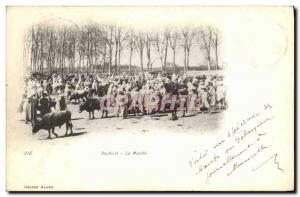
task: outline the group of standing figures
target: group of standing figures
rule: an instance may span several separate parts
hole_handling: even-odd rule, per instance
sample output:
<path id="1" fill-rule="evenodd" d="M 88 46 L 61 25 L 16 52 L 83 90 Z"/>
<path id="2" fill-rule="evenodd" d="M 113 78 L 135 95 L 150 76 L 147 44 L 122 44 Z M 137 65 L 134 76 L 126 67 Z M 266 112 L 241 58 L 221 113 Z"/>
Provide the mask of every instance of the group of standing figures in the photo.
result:
<path id="1" fill-rule="evenodd" d="M 20 106 L 20 111 L 25 111 L 25 122 L 35 123 L 37 118 L 41 118 L 48 113 L 67 110 L 67 106 L 72 103 L 75 104 L 79 103 L 79 113 L 85 110 L 89 112 L 89 118 L 94 118 L 94 111 L 99 109 L 102 113 L 101 118 L 105 118 L 109 115 L 126 118 L 130 115 L 147 115 L 161 113 L 169 113 L 172 120 L 177 120 L 179 112 L 184 116 L 196 113 L 211 113 L 223 111 L 227 108 L 226 95 L 226 90 L 224 84 L 224 77 L 216 74 L 212 75 L 199 75 L 191 77 L 179 74 L 153 73 L 129 75 L 125 73 L 119 75 L 98 73 L 89 74 L 85 73 L 77 74 L 63 75 L 53 74 L 48 76 L 37 73 L 32 73 L 25 80 L 26 87 L 22 102 Z"/>

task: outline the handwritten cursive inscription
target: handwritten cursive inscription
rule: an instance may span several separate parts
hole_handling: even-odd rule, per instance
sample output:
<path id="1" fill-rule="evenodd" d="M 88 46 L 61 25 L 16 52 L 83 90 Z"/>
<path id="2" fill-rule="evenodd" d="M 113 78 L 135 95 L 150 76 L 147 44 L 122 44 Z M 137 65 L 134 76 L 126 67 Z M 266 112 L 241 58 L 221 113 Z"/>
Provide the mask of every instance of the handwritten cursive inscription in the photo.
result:
<path id="1" fill-rule="evenodd" d="M 273 160 L 278 170 L 284 172 L 284 170 L 279 167 L 279 163 L 277 160 L 277 152 L 270 157 L 268 152 L 272 152 L 272 146 L 266 139 L 268 132 L 265 128 L 266 125 L 273 120 L 272 107 L 269 103 L 263 106 L 263 110 L 256 113 L 251 114 L 247 117 L 239 121 L 227 131 L 227 135 L 222 139 L 218 140 L 215 144 L 210 147 L 203 150 L 195 150 L 193 156 L 189 162 L 189 166 L 193 169 L 196 175 L 202 176 L 205 178 L 205 182 L 208 183 L 210 179 L 219 174 L 220 175 L 230 176 L 242 168 L 251 165 L 253 173 L 269 161 Z M 257 166 L 254 169 L 253 166 Z"/>

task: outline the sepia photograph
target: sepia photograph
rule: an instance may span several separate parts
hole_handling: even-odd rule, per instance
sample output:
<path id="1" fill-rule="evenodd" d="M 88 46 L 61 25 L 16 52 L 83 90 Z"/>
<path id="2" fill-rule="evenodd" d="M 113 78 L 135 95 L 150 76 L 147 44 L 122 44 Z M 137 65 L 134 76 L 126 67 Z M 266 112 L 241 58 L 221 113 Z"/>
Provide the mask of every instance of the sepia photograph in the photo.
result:
<path id="1" fill-rule="evenodd" d="M 6 11 L 6 118 L 6 190 L 11 191 L 294 191 L 294 11 L 293 7 L 251 6 L 229 7 L 169 6 L 101 6 L 72 7 L 64 6 L 49 7 L 7 6 Z"/>
<path id="2" fill-rule="evenodd" d="M 225 86 L 224 81 L 225 65 L 219 58 L 219 51 L 221 40 L 221 34 L 219 30 L 211 26 L 198 27 L 186 26 L 181 28 L 175 27 L 163 27 L 158 32 L 137 30 L 129 27 L 112 24 L 105 24 L 89 23 L 81 26 L 67 21 L 61 21 L 59 26 L 55 20 L 48 23 L 33 24 L 25 34 L 24 45 L 24 92 L 19 111 L 23 116 L 22 120 L 32 128 L 32 134 L 37 133 L 41 128 L 49 131 L 48 139 L 52 135 L 59 137 L 54 131 L 55 126 L 66 124 L 66 137 L 68 128 L 73 136 L 71 117 L 79 125 L 85 125 L 88 119 L 90 128 L 82 128 L 82 132 L 76 132 L 82 135 L 84 130 L 93 131 L 110 129 L 109 125 L 117 125 L 118 131 L 122 129 L 147 132 L 155 125 L 167 126 L 165 130 L 172 126 L 177 130 L 194 130 L 198 127 L 207 128 L 203 130 L 213 131 L 221 120 L 227 107 Z M 185 124 L 177 120 L 185 118 Z M 142 122 L 143 127 L 139 127 Z"/>

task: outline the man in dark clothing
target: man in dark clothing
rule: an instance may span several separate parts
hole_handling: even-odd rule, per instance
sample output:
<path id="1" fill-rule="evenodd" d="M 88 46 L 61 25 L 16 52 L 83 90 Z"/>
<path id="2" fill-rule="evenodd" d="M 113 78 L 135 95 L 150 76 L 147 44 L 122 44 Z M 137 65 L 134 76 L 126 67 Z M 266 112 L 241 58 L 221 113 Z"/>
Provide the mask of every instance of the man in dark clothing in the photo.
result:
<path id="1" fill-rule="evenodd" d="M 39 102 L 40 104 L 40 109 L 41 117 L 43 117 L 43 116 L 51 111 L 50 109 L 50 105 L 49 100 L 46 96 L 47 96 L 47 94 L 45 91 L 42 95 L 42 97 Z"/>
<path id="2" fill-rule="evenodd" d="M 171 120 L 176 120 L 178 119 L 177 114 L 177 106 L 178 108 L 177 104 L 178 100 L 179 89 L 179 85 L 177 79 L 173 79 L 171 83 L 170 84 L 171 91 L 172 95 L 172 99 L 174 95 L 175 97 L 176 95 L 176 99 L 174 105 L 172 102 L 171 106 L 171 109 L 170 110 L 172 114 L 171 115 Z M 173 103 L 175 101 L 172 100 Z"/>
<path id="3" fill-rule="evenodd" d="M 91 88 L 89 88 L 87 96 L 87 99 L 89 99 L 93 98 L 93 89 Z"/>
<path id="4" fill-rule="evenodd" d="M 66 102 L 65 98 L 62 94 L 59 101 L 59 110 L 61 111 L 65 110 L 67 106 L 66 103 Z"/>
<path id="5" fill-rule="evenodd" d="M 175 81 L 171 82 L 171 89 L 172 95 L 178 95 L 179 91 L 178 93 L 179 89 L 179 85 L 177 81 L 173 82 Z"/>
<path id="6" fill-rule="evenodd" d="M 102 97 L 108 92 L 106 91 L 105 93 L 105 86 L 104 85 L 100 85 L 98 89 L 97 95 L 100 97 Z"/>
<path id="7" fill-rule="evenodd" d="M 31 108 L 32 104 L 31 106 L 32 99 L 30 96 L 28 99 L 27 97 L 26 111 L 25 109 L 26 114 L 25 118 L 25 122 L 27 125 L 30 121 L 31 123 L 32 118 L 31 115 L 32 113 L 31 112 Z"/>
<path id="8" fill-rule="evenodd" d="M 33 95 L 31 101 L 31 122 L 33 126 L 36 122 L 37 116 L 38 104 L 38 100 L 37 95 Z"/>
<path id="9" fill-rule="evenodd" d="M 46 88 L 48 95 L 52 95 L 53 90 L 50 79 L 47 83 Z"/>

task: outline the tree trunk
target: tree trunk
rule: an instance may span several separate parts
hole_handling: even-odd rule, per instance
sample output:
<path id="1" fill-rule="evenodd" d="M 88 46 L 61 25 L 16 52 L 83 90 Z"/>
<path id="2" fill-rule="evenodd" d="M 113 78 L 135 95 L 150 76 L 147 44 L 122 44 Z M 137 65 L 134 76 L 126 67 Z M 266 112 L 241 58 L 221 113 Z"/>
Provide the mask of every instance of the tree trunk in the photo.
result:
<path id="1" fill-rule="evenodd" d="M 52 33 L 50 36 L 49 47 L 48 52 L 47 63 L 47 67 L 50 74 L 52 74 L 51 64 L 52 50 Z"/>
<path id="2" fill-rule="evenodd" d="M 215 49 L 216 63 L 216 70 L 218 70 L 218 65 L 219 67 L 218 60 L 218 48 L 216 45 Z"/>
<path id="3" fill-rule="evenodd" d="M 186 74 L 187 68 L 186 70 L 187 64 L 187 57 L 186 59 L 187 55 L 187 50 L 185 45 L 184 50 L 184 71 Z"/>
<path id="4" fill-rule="evenodd" d="M 150 71 L 151 59 L 151 50 L 149 47 L 147 50 L 147 55 L 148 59 L 147 66 L 148 71 Z"/>
<path id="5" fill-rule="evenodd" d="M 82 55 L 79 55 L 79 62 L 77 70 L 80 71 L 81 69 Z"/>
<path id="6" fill-rule="evenodd" d="M 140 53 L 140 57 L 141 67 L 142 73 L 144 73 L 143 64 L 143 50 L 141 50 Z"/>
<path id="7" fill-rule="evenodd" d="M 175 59 L 176 55 L 175 57 L 176 53 L 176 49 L 174 47 L 173 50 L 173 65 L 174 73 L 176 73 L 176 68 Z"/>
<path id="8" fill-rule="evenodd" d="M 120 58 L 121 60 L 121 50 L 120 43 L 119 41 L 119 45 L 118 58 L 118 68 L 117 73 L 120 73 L 120 69 L 121 63 Z"/>
<path id="9" fill-rule="evenodd" d="M 31 56 L 30 61 L 31 67 L 30 71 L 31 73 L 34 67 L 34 48 L 33 39 L 32 41 L 31 52 Z"/>
<path id="10" fill-rule="evenodd" d="M 117 73 L 117 65 L 118 59 L 117 61 L 118 53 L 118 43 L 116 40 L 115 45 L 116 45 L 115 48 L 115 73 Z"/>
<path id="11" fill-rule="evenodd" d="M 88 31 L 87 35 L 88 33 L 87 42 L 87 60 L 86 69 L 86 73 L 88 73 L 89 68 L 89 64 L 90 50 L 90 38 L 89 29 Z"/>
<path id="12" fill-rule="evenodd" d="M 167 59 L 168 47 L 168 41 L 165 42 L 167 42 L 165 48 L 164 61 L 164 70 L 166 70 Z"/>
<path id="13" fill-rule="evenodd" d="M 47 67 L 50 74 L 51 74 L 51 51 L 49 46 L 49 50 L 47 58 Z"/>
<path id="14" fill-rule="evenodd" d="M 34 72 L 38 71 L 37 70 L 37 51 L 38 47 L 36 44 L 34 47 L 34 57 L 33 61 L 34 67 Z"/>
<path id="15" fill-rule="evenodd" d="M 63 55 L 62 64 L 62 77 L 64 73 L 65 63 L 65 57 Z"/>
<path id="16" fill-rule="evenodd" d="M 186 68 L 188 72 L 189 68 L 189 61 L 190 53 L 190 49 L 188 47 L 187 52 L 187 61 L 186 66 L 188 68 Z"/>
<path id="17" fill-rule="evenodd" d="M 71 57 L 69 57 L 68 60 L 68 72 L 71 73 L 71 63 L 72 65 L 71 61 Z"/>
<path id="18" fill-rule="evenodd" d="M 75 64 L 76 60 L 75 62 L 76 54 L 76 39 L 74 36 L 73 45 L 73 66 L 72 64 L 73 68 L 73 73 L 75 73 Z"/>
<path id="19" fill-rule="evenodd" d="M 109 51 L 109 59 L 110 57 L 109 62 L 109 71 L 108 71 L 110 75 L 111 73 L 112 59 L 112 39 L 113 29 L 111 28 L 110 36 Z"/>
<path id="20" fill-rule="evenodd" d="M 210 58 L 210 57 L 208 57 L 207 66 L 209 71 L 210 69 L 211 71 Z"/>
<path id="21" fill-rule="evenodd" d="M 104 46 L 104 50 L 103 59 L 103 65 L 102 72 L 104 73 L 105 72 L 106 58 L 106 51 L 107 45 L 105 42 Z"/>
<path id="22" fill-rule="evenodd" d="M 133 48 L 131 45 L 130 51 L 130 55 L 129 59 L 130 57 L 129 62 L 129 73 L 131 73 L 132 69 L 131 71 L 132 63 L 132 58 Z"/>
<path id="23" fill-rule="evenodd" d="M 44 61 L 43 48 L 43 38 L 41 38 L 41 46 L 40 57 L 41 55 L 40 61 L 40 65 L 41 73 L 43 73 L 43 65 Z"/>
<path id="24" fill-rule="evenodd" d="M 94 72 L 95 66 L 96 64 L 97 66 L 98 59 L 97 52 L 97 48 L 96 41 L 94 41 L 94 61 L 93 65 L 92 72 Z"/>

